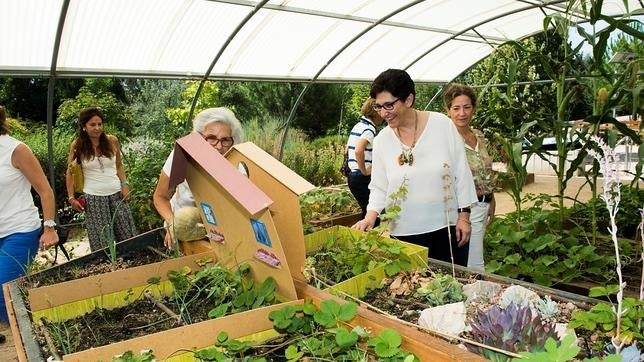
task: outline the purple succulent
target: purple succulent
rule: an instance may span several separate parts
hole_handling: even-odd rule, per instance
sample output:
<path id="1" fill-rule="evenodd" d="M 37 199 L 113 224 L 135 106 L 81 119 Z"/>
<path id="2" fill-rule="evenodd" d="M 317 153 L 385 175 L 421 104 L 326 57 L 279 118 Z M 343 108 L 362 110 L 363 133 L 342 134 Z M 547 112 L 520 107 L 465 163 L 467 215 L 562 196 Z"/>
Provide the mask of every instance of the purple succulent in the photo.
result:
<path id="1" fill-rule="evenodd" d="M 544 321 L 538 313 L 534 317 L 529 306 L 518 306 L 511 302 L 504 310 L 495 305 L 486 311 L 479 310 L 476 314 L 468 319 L 468 323 L 471 328 L 471 335 L 473 340 L 484 344 L 511 352 L 534 351 L 539 351 L 543 350 L 546 340 L 550 337 L 558 341 L 554 323 Z M 475 346 L 468 346 L 469 350 L 483 355 L 493 361 L 507 361 L 511 358 L 503 354 Z"/>

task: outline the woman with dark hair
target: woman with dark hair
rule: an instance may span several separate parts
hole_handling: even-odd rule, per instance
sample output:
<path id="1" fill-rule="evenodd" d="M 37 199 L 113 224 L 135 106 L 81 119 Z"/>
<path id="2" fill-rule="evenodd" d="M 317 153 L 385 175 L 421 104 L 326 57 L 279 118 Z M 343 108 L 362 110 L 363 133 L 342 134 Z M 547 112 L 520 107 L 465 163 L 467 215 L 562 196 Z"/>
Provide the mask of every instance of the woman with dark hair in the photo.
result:
<path id="1" fill-rule="evenodd" d="M 466 266 L 467 262 L 469 241 L 471 229 L 469 219 L 470 207 L 477 199 L 471 172 L 467 163 L 463 143 L 450 119 L 441 113 L 422 111 L 413 108 L 416 93 L 414 82 L 404 70 L 389 69 L 379 75 L 372 84 L 370 96 L 375 99 L 373 107 L 388 125 L 374 138 L 373 147 L 372 178 L 369 188 L 370 194 L 366 217 L 353 226 L 358 229 L 367 230 L 373 227 L 381 209 L 389 209 L 391 201 L 390 197 L 404 186 L 408 191 L 399 204 L 401 211 L 391 225 L 390 236 L 401 240 L 428 247 L 430 257 Z"/>
<path id="2" fill-rule="evenodd" d="M 84 181 L 83 193 L 85 205 L 74 197 L 74 180 L 70 167 L 66 173 L 66 184 L 68 199 L 72 208 L 78 211 L 85 211 L 85 223 L 87 228 L 91 252 L 99 250 L 108 246 L 108 242 L 125 240 L 138 234 L 126 199 L 129 193 L 129 186 L 123 166 L 119 141 L 115 136 L 106 134 L 103 129 L 105 118 L 102 112 L 96 107 L 89 107 L 80 111 L 78 121 L 77 138 L 72 141 L 68 161 L 69 166 L 73 161 L 82 166 Z"/>
<path id="3" fill-rule="evenodd" d="M 492 159 L 488 153 L 487 148 L 488 143 L 482 132 L 471 127 L 471 123 L 476 110 L 477 102 L 477 96 L 472 88 L 462 84 L 454 83 L 449 85 L 444 93 L 444 104 L 448 115 L 454 123 L 465 145 L 466 156 L 472 173 L 477 193 L 478 201 L 472 205 L 470 218 L 472 229 L 468 262 L 468 267 L 477 270 L 484 271 L 484 238 L 486 227 L 494 218 L 496 202 L 493 194 L 495 178 L 492 168 Z"/>
<path id="4" fill-rule="evenodd" d="M 54 194 L 46 178 L 40 163 L 29 148 L 23 143 L 8 135 L 8 129 L 6 112 L 4 107 L 0 106 L 0 185 L 3 195 L 0 199 L 0 284 L 10 281 L 23 275 L 39 249 L 44 250 L 58 243 L 59 238 L 56 231 Z M 37 207 L 34 203 L 31 191 L 32 186 L 38 194 L 42 205 L 43 219 L 42 227 Z M 0 319 L 4 324 L 9 321 L 3 296 L 0 300 Z M 0 334 L 0 341 L 4 341 L 5 337 Z"/>

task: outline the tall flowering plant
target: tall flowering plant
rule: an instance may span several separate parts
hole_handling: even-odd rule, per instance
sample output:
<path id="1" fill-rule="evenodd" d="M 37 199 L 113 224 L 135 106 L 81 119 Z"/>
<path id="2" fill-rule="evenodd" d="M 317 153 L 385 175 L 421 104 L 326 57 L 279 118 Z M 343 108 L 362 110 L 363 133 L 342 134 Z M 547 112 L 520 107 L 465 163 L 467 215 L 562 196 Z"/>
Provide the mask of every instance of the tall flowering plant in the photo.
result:
<path id="1" fill-rule="evenodd" d="M 588 153 L 598 161 L 601 173 L 603 177 L 603 191 L 600 197 L 605 203 L 609 214 L 610 222 L 608 229 L 614 245 L 616 260 L 616 268 L 619 286 L 617 293 L 617 308 L 613 305 L 612 309 L 616 316 L 616 332 L 611 340 L 618 354 L 625 343 L 620 339 L 621 318 L 626 312 L 623 308 L 623 295 L 626 284 L 622 278 L 620 253 L 617 235 L 616 215 L 619 209 L 619 204 L 621 197 L 621 184 L 620 173 L 617 167 L 617 157 L 614 149 L 607 145 L 602 139 L 595 135 L 591 137 L 591 141 L 595 142 L 601 150 L 601 153 L 594 149 L 589 149 Z"/>

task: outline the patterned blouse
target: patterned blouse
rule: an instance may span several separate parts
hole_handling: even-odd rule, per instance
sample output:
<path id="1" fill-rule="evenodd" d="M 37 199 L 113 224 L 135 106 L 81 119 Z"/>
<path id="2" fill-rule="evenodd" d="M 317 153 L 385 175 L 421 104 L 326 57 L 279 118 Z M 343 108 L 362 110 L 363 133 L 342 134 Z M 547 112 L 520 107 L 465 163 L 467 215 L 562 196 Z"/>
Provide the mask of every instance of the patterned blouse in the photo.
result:
<path id="1" fill-rule="evenodd" d="M 477 140 L 476 150 L 465 143 L 466 156 L 472 173 L 477 194 L 480 196 L 486 194 L 493 193 L 496 180 L 496 176 L 492 168 L 492 159 L 489 154 L 487 148 L 488 143 L 482 132 L 476 129 L 472 129 L 472 130 Z"/>

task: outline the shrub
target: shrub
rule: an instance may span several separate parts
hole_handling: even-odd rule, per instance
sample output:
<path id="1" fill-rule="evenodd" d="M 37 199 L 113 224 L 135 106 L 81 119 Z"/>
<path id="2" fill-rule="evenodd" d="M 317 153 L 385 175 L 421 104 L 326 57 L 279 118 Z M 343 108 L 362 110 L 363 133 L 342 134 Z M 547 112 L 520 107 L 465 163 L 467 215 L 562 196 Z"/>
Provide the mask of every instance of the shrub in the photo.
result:
<path id="1" fill-rule="evenodd" d="M 67 193 L 65 183 L 65 174 L 67 167 L 67 159 L 69 152 L 69 148 L 74 136 L 70 133 L 57 128 L 53 130 L 53 156 L 54 178 L 54 185 L 52 185 L 55 195 L 56 206 L 59 210 L 67 207 Z M 31 132 L 18 134 L 14 137 L 18 138 L 31 148 L 34 154 L 39 161 L 46 175 L 49 180 L 49 165 L 48 150 L 47 131 L 46 127 L 40 126 L 31 128 Z M 34 198 L 40 210 L 40 202 L 36 193 Z"/>
<path id="2" fill-rule="evenodd" d="M 143 231 L 152 229 L 161 225 L 162 221 L 153 204 L 153 194 L 163 165 L 173 146 L 173 143 L 163 142 L 151 137 L 136 137 L 131 141 L 123 145 L 124 162 L 131 192 L 130 197 L 130 206 L 132 214 L 139 231 Z"/>
<path id="3" fill-rule="evenodd" d="M 311 183 L 318 186 L 325 186 L 347 182 L 339 170 L 342 160 L 346 138 L 338 136 L 327 136 L 309 141 L 303 131 L 291 127 L 288 132 L 282 160 L 285 165 Z M 247 139 L 278 159 L 281 143 L 281 135 L 283 131 L 280 121 L 274 118 L 270 118 L 264 121 L 253 119 L 243 125 Z"/>

